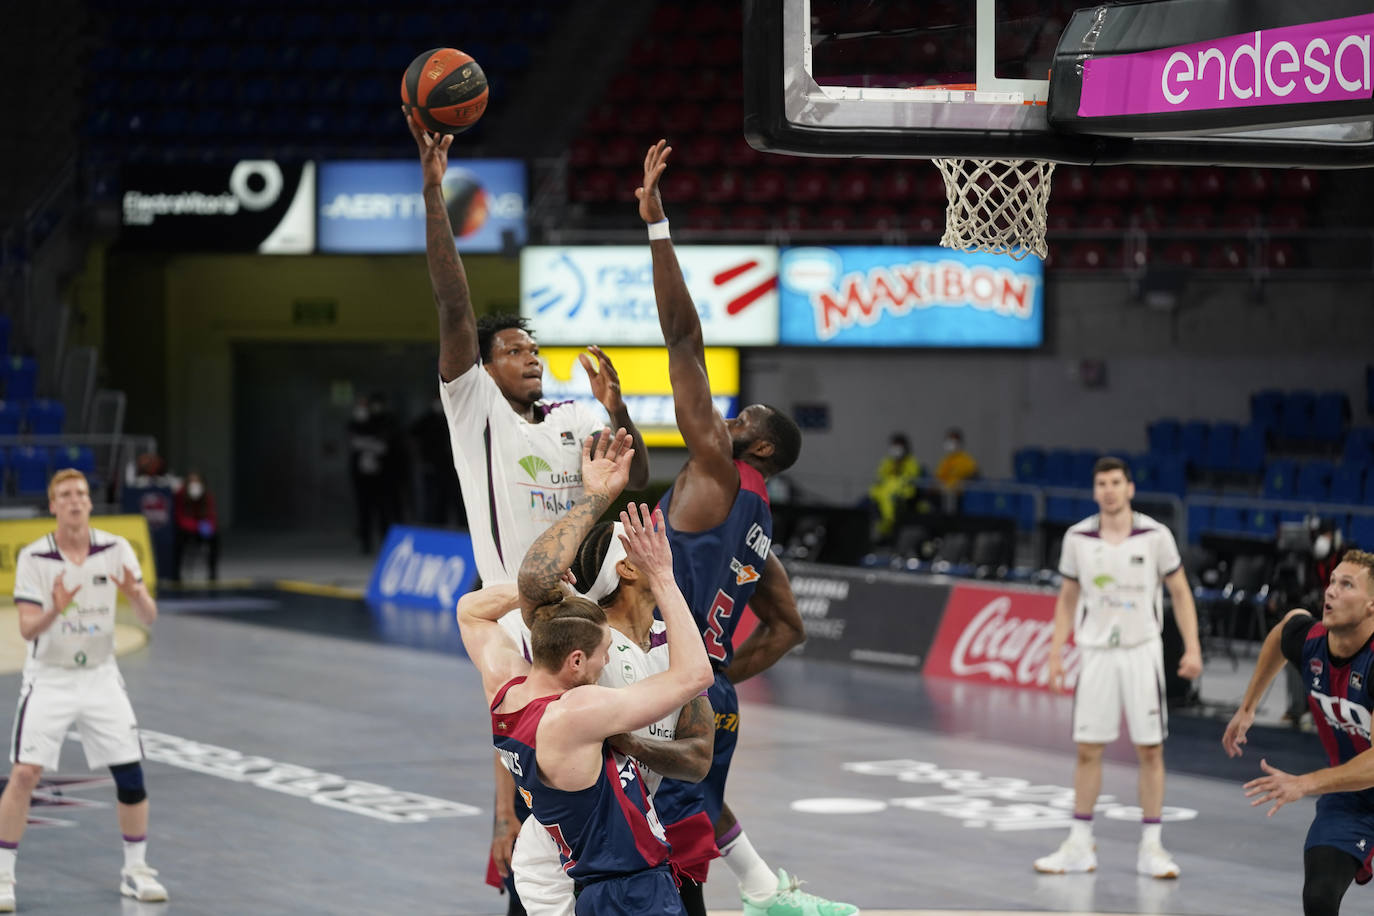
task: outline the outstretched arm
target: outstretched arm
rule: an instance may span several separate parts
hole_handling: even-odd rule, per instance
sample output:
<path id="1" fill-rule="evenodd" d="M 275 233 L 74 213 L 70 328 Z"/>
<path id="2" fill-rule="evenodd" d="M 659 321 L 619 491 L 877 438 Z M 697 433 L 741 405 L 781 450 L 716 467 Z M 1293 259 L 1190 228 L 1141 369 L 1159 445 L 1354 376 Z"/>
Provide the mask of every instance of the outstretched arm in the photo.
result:
<path id="1" fill-rule="evenodd" d="M 521 565 L 518 576 L 520 603 L 526 624 L 531 625 L 535 608 L 560 601 L 564 593 L 563 578 L 584 538 L 610 504 L 625 488 L 634 451 L 628 433 L 621 427 L 613 437 L 608 429 L 595 437 L 590 436 L 583 442 L 582 473 L 584 495 L 564 516 L 539 536 L 529 549 Z"/>
<path id="2" fill-rule="evenodd" d="M 450 381 L 469 369 L 478 361 L 477 332 L 464 266 L 457 252 L 452 229 L 442 191 L 442 184 L 447 168 L 447 154 L 453 140 L 453 135 L 440 136 L 426 131 L 414 117 L 407 116 L 407 124 L 418 146 L 423 178 L 422 192 L 426 214 L 426 253 L 432 288 L 438 313 L 440 337 L 439 372 L 442 381 Z"/>
<path id="3" fill-rule="evenodd" d="M 1299 615 L 1311 616 L 1303 609 L 1293 609 L 1270 631 L 1262 645 L 1255 668 L 1241 703 L 1225 730 L 1222 740 L 1223 746 L 1228 756 L 1237 757 L 1242 755 L 1248 729 L 1253 723 L 1258 705 L 1268 687 L 1283 668 L 1285 661 L 1282 649 L 1282 638 L 1283 630 L 1291 619 Z"/>
<path id="4" fill-rule="evenodd" d="M 694 698 L 679 711 L 673 740 L 646 738 L 630 733 L 615 736 L 610 739 L 613 746 L 623 754 L 633 757 L 662 776 L 689 782 L 699 782 L 709 773 L 713 757 L 715 724 L 713 711 L 708 698 L 703 695 Z"/>
<path id="5" fill-rule="evenodd" d="M 650 475 L 648 451 L 644 444 L 642 435 L 632 421 L 622 395 L 618 374 L 609 358 L 600 347 L 592 345 L 587 347 L 591 357 L 587 353 L 579 354 L 579 361 L 588 375 L 593 394 L 607 411 L 613 428 L 623 428 L 630 434 L 634 451 L 627 487 L 635 491 L 644 489 L 648 485 Z M 592 357 L 597 361 L 593 366 Z"/>
<path id="6" fill-rule="evenodd" d="M 763 574 L 749 603 L 759 622 L 758 626 L 741 645 L 737 647 L 730 666 L 725 669 L 725 675 L 733 683 L 739 683 L 771 667 L 790 650 L 805 641 L 805 633 L 786 570 L 776 556 L 770 553 Z"/>
<path id="7" fill-rule="evenodd" d="M 528 672 L 529 664 L 497 621 L 518 605 L 518 594 L 513 586 L 506 584 L 491 586 L 463 595 L 457 603 L 456 615 L 464 647 L 482 677 L 484 692 L 488 701 L 492 700 L 497 690 L 512 678 Z"/>
<path id="8" fill-rule="evenodd" d="M 711 400 L 700 319 L 683 278 L 670 238 L 650 240 L 654 288 L 661 329 L 669 356 L 669 369 L 677 422 L 693 461 L 701 462 L 708 472 L 733 486 L 737 481 L 732 461 L 731 441 L 724 421 Z M 661 140 L 648 149 L 645 159 L 643 185 L 636 190 L 641 217 L 651 226 L 666 219 L 658 184 L 672 150 Z"/>

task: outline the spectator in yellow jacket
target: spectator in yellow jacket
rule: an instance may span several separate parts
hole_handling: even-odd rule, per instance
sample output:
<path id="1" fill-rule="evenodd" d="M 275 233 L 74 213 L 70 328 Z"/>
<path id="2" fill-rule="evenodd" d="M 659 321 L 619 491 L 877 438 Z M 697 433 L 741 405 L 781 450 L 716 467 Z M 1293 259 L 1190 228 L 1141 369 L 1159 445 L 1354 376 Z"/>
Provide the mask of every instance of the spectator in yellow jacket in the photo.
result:
<path id="1" fill-rule="evenodd" d="M 875 474 L 875 479 L 868 492 L 869 498 L 877 508 L 879 516 L 876 528 L 877 536 L 881 539 L 888 539 L 892 534 L 899 508 L 915 495 L 920 471 L 920 464 L 911 453 L 909 440 L 905 434 L 895 432 L 891 437 L 886 455 L 880 462 Z"/>

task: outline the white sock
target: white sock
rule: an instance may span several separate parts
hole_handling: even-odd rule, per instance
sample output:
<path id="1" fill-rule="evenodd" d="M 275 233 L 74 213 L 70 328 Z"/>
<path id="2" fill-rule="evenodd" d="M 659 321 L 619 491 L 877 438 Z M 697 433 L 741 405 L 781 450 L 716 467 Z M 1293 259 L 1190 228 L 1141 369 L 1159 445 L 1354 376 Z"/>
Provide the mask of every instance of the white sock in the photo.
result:
<path id="1" fill-rule="evenodd" d="M 1079 843 L 1092 843 L 1092 820 L 1074 819 L 1071 824 L 1070 840 Z"/>
<path id="2" fill-rule="evenodd" d="M 126 869 L 146 864 L 146 850 L 147 844 L 146 839 L 132 842 L 126 839 L 123 846 L 124 850 L 124 865 Z"/>
<path id="3" fill-rule="evenodd" d="M 17 853 L 17 848 L 0 848 L 0 874 L 9 873 L 12 877 L 15 869 Z"/>
<path id="4" fill-rule="evenodd" d="M 741 830 L 737 836 L 725 846 L 720 848 L 722 859 L 735 876 L 739 884 L 742 895 L 754 902 L 766 901 L 776 893 L 778 880 L 767 864 L 755 850 L 745 833 Z"/>
<path id="5" fill-rule="evenodd" d="M 1142 844 L 1161 844 L 1162 823 L 1144 823 L 1142 826 Z"/>

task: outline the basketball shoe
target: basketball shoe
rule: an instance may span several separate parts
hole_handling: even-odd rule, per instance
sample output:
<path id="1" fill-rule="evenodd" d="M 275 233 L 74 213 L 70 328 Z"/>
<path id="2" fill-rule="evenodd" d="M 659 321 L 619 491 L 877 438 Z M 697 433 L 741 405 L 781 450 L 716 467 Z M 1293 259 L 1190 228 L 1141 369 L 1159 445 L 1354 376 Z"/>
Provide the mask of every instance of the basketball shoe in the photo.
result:
<path id="1" fill-rule="evenodd" d="M 772 896 L 761 902 L 755 902 L 742 895 L 743 909 L 742 916 L 858 916 L 860 910 L 853 905 L 826 900 L 800 890 L 801 881 L 788 875 L 781 867 L 778 871 L 779 880 L 777 889 Z"/>
<path id="2" fill-rule="evenodd" d="M 13 874 L 0 874 L 0 912 L 14 912 L 16 908 L 16 899 L 14 889 L 15 882 Z"/>
<path id="3" fill-rule="evenodd" d="M 1079 873 L 1095 871 L 1097 864 L 1094 843 L 1075 840 L 1072 836 L 1065 840 L 1055 852 L 1034 861 L 1034 869 L 1039 872 L 1053 874 Z"/>
<path id="4" fill-rule="evenodd" d="M 120 891 L 122 895 L 132 897 L 141 902 L 159 902 L 168 900 L 167 890 L 156 880 L 157 871 L 143 863 L 121 869 L 121 878 Z"/>
<path id="5" fill-rule="evenodd" d="M 1163 879 L 1171 879 L 1179 877 L 1180 869 L 1166 850 L 1157 842 L 1142 842 L 1138 849 L 1137 869 L 1140 874 Z"/>

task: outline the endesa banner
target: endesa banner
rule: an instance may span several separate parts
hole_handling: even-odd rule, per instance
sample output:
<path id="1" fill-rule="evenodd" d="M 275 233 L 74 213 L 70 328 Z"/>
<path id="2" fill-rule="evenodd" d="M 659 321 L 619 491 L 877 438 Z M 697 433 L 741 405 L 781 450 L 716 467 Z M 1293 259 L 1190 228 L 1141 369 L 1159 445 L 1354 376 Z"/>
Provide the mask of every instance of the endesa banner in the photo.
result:
<path id="1" fill-rule="evenodd" d="M 647 446 L 683 447 L 684 442 L 677 427 L 668 370 L 667 350 L 660 348 L 603 348 L 620 378 L 622 395 L 631 418 L 642 434 Z M 595 413 L 604 413 L 604 409 L 592 394 L 590 379 L 578 360 L 579 355 L 586 355 L 595 368 L 597 359 L 584 348 L 544 347 L 539 351 L 547 366 L 543 392 L 546 401 L 578 400 Z M 734 417 L 740 408 L 739 397 L 740 360 L 738 351 L 732 348 L 708 347 L 704 352 L 714 405 L 726 417 Z M 538 330 L 541 342 L 545 337 L 542 326 Z"/>
<path id="2" fill-rule="evenodd" d="M 425 215 L 419 164 L 409 160 L 364 160 L 321 163 L 319 173 L 318 238 L 321 253 L 413 253 L 425 251 Z M 471 159 L 451 160 L 442 188 L 457 247 L 463 253 L 489 253 L 502 251 L 507 244 L 522 246 L 526 239 L 526 171 L 520 160 Z"/>
<path id="3" fill-rule="evenodd" d="M 1052 633 L 1056 593 L 960 584 L 953 588 L 924 668 L 925 674 L 998 685 L 1048 690 L 1048 656 Z M 1064 656 L 1066 687 L 1071 689 L 1076 683 L 1082 661 L 1070 635 Z"/>
<path id="4" fill-rule="evenodd" d="M 1017 261 L 1009 256 L 954 251 L 937 247 L 811 247 L 783 249 L 779 269 L 781 316 L 780 344 L 797 346 L 1030 348 L 1042 344 L 1044 301 L 1043 266 L 1038 258 Z"/>
<path id="5" fill-rule="evenodd" d="M 663 346 L 653 286 L 651 254 L 647 243 L 633 246 L 590 246 L 528 247 L 521 254 L 521 315 L 535 320 L 540 344 Z M 677 246 L 676 251 L 686 285 L 700 317 L 706 346 L 769 346 L 778 343 L 777 249 L 765 246 Z"/>
<path id="6" fill-rule="evenodd" d="M 242 160 L 232 166 L 176 166 L 128 165 L 123 170 L 121 245 L 177 251 L 225 251 L 270 254 L 310 254 L 315 248 L 315 163 L 284 164 L 269 160 Z"/>
<path id="7" fill-rule="evenodd" d="M 392 526 L 373 569 L 365 597 L 373 608 L 391 605 L 432 610 L 453 619 L 458 598 L 471 589 L 476 579 L 476 568 L 470 539 L 468 533 L 406 526 Z"/>

